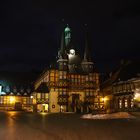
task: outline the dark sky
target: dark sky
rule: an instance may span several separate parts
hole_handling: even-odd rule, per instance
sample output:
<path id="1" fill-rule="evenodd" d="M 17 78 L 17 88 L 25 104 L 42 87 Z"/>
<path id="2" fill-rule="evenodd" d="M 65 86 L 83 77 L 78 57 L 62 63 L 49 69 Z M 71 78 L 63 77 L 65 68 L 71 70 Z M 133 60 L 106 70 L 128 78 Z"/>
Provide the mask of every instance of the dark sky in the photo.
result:
<path id="1" fill-rule="evenodd" d="M 63 29 L 64 24 L 68 23 L 72 29 L 72 33 L 73 39 L 76 45 L 75 47 L 83 52 L 84 44 L 84 23 L 88 24 L 88 29 L 90 33 L 91 37 L 91 52 L 96 66 L 99 70 L 103 71 L 108 70 L 115 66 L 121 59 L 140 59 L 140 13 L 139 0 L 114 0 L 113 2 L 110 0 L 97 0 L 89 2 L 80 2 L 66 1 L 58 4 L 58 1 L 36 0 L 37 1 L 31 0 L 12 0 L 1 2 L 0 7 L 0 70 L 16 71 L 20 71 L 41 70 L 50 64 L 51 61 L 54 61 L 57 54 L 57 51 L 60 44 L 61 33 Z M 63 24 L 62 19 L 66 19 Z"/>

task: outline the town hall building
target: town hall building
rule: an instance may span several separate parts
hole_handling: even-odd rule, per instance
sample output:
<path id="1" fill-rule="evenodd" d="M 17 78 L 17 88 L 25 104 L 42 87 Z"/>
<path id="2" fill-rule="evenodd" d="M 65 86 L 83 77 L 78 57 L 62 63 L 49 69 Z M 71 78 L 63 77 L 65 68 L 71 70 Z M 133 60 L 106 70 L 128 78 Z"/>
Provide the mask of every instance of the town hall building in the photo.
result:
<path id="1" fill-rule="evenodd" d="M 95 69 L 94 63 L 91 58 L 89 42 L 88 41 L 88 35 L 86 32 L 85 43 L 85 48 L 83 56 L 82 55 L 81 57 L 75 48 L 72 42 L 71 36 L 72 36 L 70 27 L 67 24 L 67 26 L 62 33 L 61 39 L 60 50 L 58 50 L 58 58 L 55 63 L 56 64 L 51 65 L 49 69 L 45 70 L 37 80 L 35 83 L 35 90 L 32 95 L 33 95 L 33 99 L 34 109 L 39 112 L 91 112 L 93 109 L 102 108 L 103 106 L 102 102 L 100 102 L 99 91 L 99 74 Z"/>

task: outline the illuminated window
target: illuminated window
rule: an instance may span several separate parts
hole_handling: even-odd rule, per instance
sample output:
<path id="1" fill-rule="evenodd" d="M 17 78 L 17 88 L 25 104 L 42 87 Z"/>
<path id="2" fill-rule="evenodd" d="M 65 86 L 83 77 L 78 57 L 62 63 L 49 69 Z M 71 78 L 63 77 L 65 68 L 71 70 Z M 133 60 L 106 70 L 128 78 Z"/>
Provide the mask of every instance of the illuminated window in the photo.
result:
<path id="1" fill-rule="evenodd" d="M 86 92 L 86 96 L 89 96 L 89 92 L 87 90 Z"/>
<path id="2" fill-rule="evenodd" d="M 26 100 L 27 105 L 28 104 L 30 104 L 30 99 L 28 97 Z"/>
<path id="3" fill-rule="evenodd" d="M 63 78 L 66 79 L 66 75 L 63 75 Z"/>
<path id="4" fill-rule="evenodd" d="M 60 71 L 59 74 L 59 79 L 66 79 L 67 78 L 66 75 L 68 73 Z"/>
<path id="5" fill-rule="evenodd" d="M 0 104 L 3 104 L 4 102 L 4 97 L 2 96 L 0 96 Z"/>
<path id="6" fill-rule="evenodd" d="M 59 79 L 62 79 L 63 78 L 62 75 L 59 75 Z"/>
<path id="7" fill-rule="evenodd" d="M 77 82 L 77 79 L 75 79 L 75 82 Z"/>
<path id="8" fill-rule="evenodd" d="M 44 97 L 45 99 L 45 94 L 44 93 L 41 94 L 43 99 Z"/>
<path id="9" fill-rule="evenodd" d="M 23 99 L 23 104 L 26 104 L 26 98 Z"/>
<path id="10" fill-rule="evenodd" d="M 54 81 L 54 77 L 50 77 L 50 81 Z"/>
<path id="11" fill-rule="evenodd" d="M 125 105 L 124 103 L 126 109 L 128 107 L 128 103 L 126 98 L 124 101 L 125 101 Z"/>
<path id="12" fill-rule="evenodd" d="M 91 75 L 89 78 L 90 78 L 90 81 L 94 80 L 93 79 Z"/>
<path id="13" fill-rule="evenodd" d="M 119 107 L 121 110 L 122 106 L 122 101 L 123 100 L 119 99 Z"/>
<path id="14" fill-rule="evenodd" d="M 51 75 L 49 76 L 54 76 L 54 72 L 53 72 L 49 74 Z"/>
<path id="15" fill-rule="evenodd" d="M 134 106 L 134 101 L 132 97 L 130 100 L 130 105 L 132 109 Z"/>
<path id="16" fill-rule="evenodd" d="M 66 91 L 63 91 L 63 95 L 66 95 Z"/>
<path id="17" fill-rule="evenodd" d="M 33 99 L 31 98 L 29 98 L 29 102 L 30 100 L 29 104 L 33 104 Z"/>
<path id="18" fill-rule="evenodd" d="M 14 96 L 10 96 L 9 99 L 8 99 L 10 104 L 16 103 L 15 102 L 15 97 Z"/>
<path id="19" fill-rule="evenodd" d="M 94 95 L 93 94 L 92 90 L 91 92 L 90 90 L 90 96 Z"/>
<path id="20" fill-rule="evenodd" d="M 41 94 L 39 93 L 37 93 L 37 98 L 41 98 Z"/>
<path id="21" fill-rule="evenodd" d="M 86 81 L 88 81 L 88 76 L 86 76 Z"/>
<path id="22" fill-rule="evenodd" d="M 50 98 L 49 97 L 47 93 L 46 95 L 46 99 Z"/>

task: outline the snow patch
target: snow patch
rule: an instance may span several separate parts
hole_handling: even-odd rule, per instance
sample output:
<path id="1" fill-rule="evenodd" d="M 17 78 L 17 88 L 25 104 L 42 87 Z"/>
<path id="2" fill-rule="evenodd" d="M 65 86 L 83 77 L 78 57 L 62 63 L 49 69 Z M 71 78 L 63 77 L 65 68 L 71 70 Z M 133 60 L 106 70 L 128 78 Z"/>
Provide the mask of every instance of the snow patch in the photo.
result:
<path id="1" fill-rule="evenodd" d="M 116 112 L 118 113 L 106 114 L 100 114 L 94 115 L 90 114 L 86 114 L 81 117 L 83 119 L 126 119 L 124 118 L 129 119 L 135 118 L 135 117 L 126 112 Z"/>

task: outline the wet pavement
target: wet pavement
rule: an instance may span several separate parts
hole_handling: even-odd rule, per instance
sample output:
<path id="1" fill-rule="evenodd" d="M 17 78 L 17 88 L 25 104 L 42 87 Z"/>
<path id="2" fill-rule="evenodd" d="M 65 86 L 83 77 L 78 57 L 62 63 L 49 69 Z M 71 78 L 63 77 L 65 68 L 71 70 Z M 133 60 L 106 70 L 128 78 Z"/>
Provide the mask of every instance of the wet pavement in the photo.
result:
<path id="1" fill-rule="evenodd" d="M 80 119 L 81 115 L 77 114 L 65 113 L 67 114 L 37 114 L 33 113 L 15 112 L 0 112 L 0 140 L 139 140 L 140 136 L 140 120 L 138 115 L 135 119 L 125 119 L 105 120 L 86 120 Z"/>

